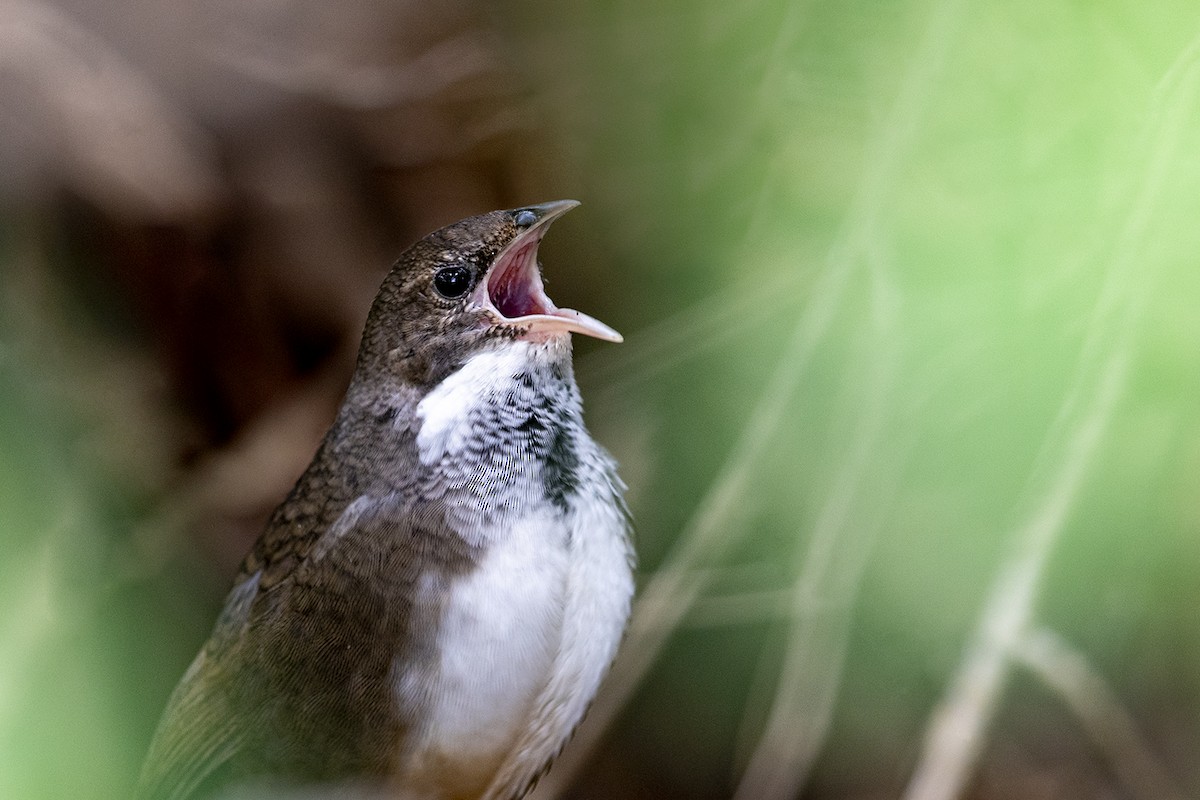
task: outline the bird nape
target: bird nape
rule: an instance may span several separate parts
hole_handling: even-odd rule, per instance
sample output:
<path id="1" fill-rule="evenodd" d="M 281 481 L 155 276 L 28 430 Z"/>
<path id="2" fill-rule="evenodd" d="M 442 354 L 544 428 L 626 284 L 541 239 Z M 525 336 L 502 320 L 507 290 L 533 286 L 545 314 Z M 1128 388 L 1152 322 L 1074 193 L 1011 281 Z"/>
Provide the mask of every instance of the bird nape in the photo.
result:
<path id="1" fill-rule="evenodd" d="M 509 799 L 525 796 L 578 725 L 615 653 L 630 610 L 633 558 L 617 466 L 585 429 L 571 361 L 571 332 L 619 342 L 617 331 L 580 312 L 555 306 L 543 289 L 536 249 L 550 223 L 578 203 L 561 201 L 475 216 L 433 232 L 409 248 L 391 268 L 369 312 L 354 374 L 341 408 L 312 461 L 247 555 L 211 636 L 172 694 L 146 758 L 137 793 L 141 800 L 193 800 L 249 786 L 278 792 L 325 790 L 408 800 Z"/>

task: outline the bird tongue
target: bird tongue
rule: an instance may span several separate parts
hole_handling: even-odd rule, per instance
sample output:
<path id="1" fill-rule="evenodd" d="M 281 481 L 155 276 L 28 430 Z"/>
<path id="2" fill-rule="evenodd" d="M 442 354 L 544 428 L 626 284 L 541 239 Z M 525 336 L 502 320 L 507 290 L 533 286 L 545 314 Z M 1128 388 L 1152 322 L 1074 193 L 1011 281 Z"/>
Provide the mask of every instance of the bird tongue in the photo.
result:
<path id="1" fill-rule="evenodd" d="M 544 228 L 540 226 L 518 236 L 498 257 L 484 279 L 488 302 L 501 319 L 501 324 L 526 326 L 530 331 L 560 332 L 565 331 L 580 333 L 609 341 L 620 342 L 623 338 L 616 330 L 589 316 L 569 308 L 558 308 L 545 293 L 537 261 L 537 250 Z"/>
<path id="2" fill-rule="evenodd" d="M 488 293 L 494 307 L 504 318 L 513 319 L 529 315 L 553 313 L 556 309 L 545 294 L 540 277 L 536 269 L 536 257 L 537 241 L 519 247 L 503 256 L 488 279 Z"/>

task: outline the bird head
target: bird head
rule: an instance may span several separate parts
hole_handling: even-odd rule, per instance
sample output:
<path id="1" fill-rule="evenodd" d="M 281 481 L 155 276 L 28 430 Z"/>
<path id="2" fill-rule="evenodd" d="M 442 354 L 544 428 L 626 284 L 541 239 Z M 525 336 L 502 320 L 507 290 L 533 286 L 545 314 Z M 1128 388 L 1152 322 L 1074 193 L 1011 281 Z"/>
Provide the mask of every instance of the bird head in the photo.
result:
<path id="1" fill-rule="evenodd" d="M 569 199 L 489 213 L 461 220 L 427 235 L 402 254 L 388 274 L 368 318 L 359 359 L 359 368 L 382 368 L 416 383 L 434 383 L 475 352 L 515 340 L 564 345 L 572 332 L 614 342 L 622 342 L 622 336 L 606 324 L 576 310 L 556 306 L 545 293 L 537 249 L 550 224 L 579 203 Z"/>

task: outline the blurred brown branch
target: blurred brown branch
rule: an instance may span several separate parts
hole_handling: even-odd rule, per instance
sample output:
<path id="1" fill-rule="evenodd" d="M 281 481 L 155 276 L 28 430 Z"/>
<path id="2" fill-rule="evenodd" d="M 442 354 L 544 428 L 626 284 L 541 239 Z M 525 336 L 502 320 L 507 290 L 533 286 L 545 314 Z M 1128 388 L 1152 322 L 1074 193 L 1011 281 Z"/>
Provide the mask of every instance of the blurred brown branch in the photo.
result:
<path id="1" fill-rule="evenodd" d="M 142 417 L 185 426 L 151 441 L 142 438 L 118 463 L 173 463 L 172 497 L 206 522 L 196 534 L 228 571 L 265 515 L 305 464 L 344 387 L 366 309 L 389 260 L 412 238 L 455 218 L 526 199 L 522 187 L 543 175 L 546 165 L 529 166 L 531 119 L 490 22 L 474 1 L 430 5 L 363 2 L 337 7 L 302 2 L 150 4 L 121 0 L 2 0 L 0 15 L 0 201 L 22 220 L 37 260 L 8 294 L 36 285 L 65 301 L 86 292 L 82 316 L 25 317 L 39 340 L 57 339 L 140 366 L 125 375 L 125 387 L 167 385 L 168 391 L 139 390 L 144 400 L 181 406 L 185 414 L 141 405 Z M 76 382 L 88 357 L 44 365 Z M 253 475 L 227 492 L 228 475 Z M 133 445 L 117 435 L 106 438 L 118 450 Z M 136 333 L 113 338 L 107 324 Z M 74 393 L 84 405 L 98 393 Z M 87 415 L 103 428 L 107 415 Z"/>

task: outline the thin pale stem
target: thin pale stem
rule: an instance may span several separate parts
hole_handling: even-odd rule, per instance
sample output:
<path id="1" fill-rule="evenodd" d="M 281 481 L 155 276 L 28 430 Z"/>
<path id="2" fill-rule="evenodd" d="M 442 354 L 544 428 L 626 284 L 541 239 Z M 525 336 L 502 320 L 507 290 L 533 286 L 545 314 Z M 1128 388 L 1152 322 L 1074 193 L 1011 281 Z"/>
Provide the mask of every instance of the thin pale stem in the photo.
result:
<path id="1" fill-rule="evenodd" d="M 1157 91 L 1146 133 L 1138 143 L 1150 156 L 1112 252 L 1104 286 L 1095 306 L 1072 383 L 1042 447 L 1043 480 L 1030 513 L 1013 534 L 1014 550 L 1001 569 L 962 660 L 930 722 L 915 771 L 903 800 L 951 800 L 960 795 L 972 772 L 1011 668 L 1014 649 L 1032 623 L 1038 589 L 1051 553 L 1061 535 L 1093 455 L 1110 422 L 1124 385 L 1142 308 L 1154 279 L 1137 257 L 1178 149 L 1179 134 L 1190 110 L 1197 77 L 1197 49 L 1194 41 L 1168 73 L 1174 92 Z"/>
<path id="2" fill-rule="evenodd" d="M 847 239 L 862 248 L 848 257 L 870 257 L 877 299 L 872 317 L 871 372 L 858 429 L 806 547 L 793 589 L 793 622 L 766 724 L 735 793 L 736 800 L 769 800 L 795 797 L 800 792 L 825 741 L 840 685 L 854 599 L 878 523 L 862 524 L 854 515 L 873 454 L 877 454 L 894 382 L 893 365 L 898 362 L 895 288 L 883 269 L 877 224 L 883 201 L 890 194 L 900 167 L 915 141 L 919 124 L 956 31 L 962 5 L 961 0 L 945 0 L 934 7 L 924 35 L 879 140 L 855 220 L 858 226 Z"/>
<path id="3" fill-rule="evenodd" d="M 862 570 L 869 556 L 888 493 L 894 487 L 871 484 L 872 503 L 862 502 L 873 466 L 878 464 L 899 355 L 893 301 L 876 304 L 879 310 L 866 348 L 870 353 L 872 374 L 860 393 L 866 407 L 859 413 L 857 430 L 798 562 L 790 599 L 791 627 L 767 720 L 734 796 L 738 800 L 766 800 L 795 797 L 804 785 L 827 734 L 840 684 L 855 598 L 860 587 Z M 863 520 L 864 506 L 874 519 Z"/>
<path id="4" fill-rule="evenodd" d="M 537 798 L 552 798 L 566 786 L 642 680 L 703 589 L 694 571 L 715 559 L 744 535 L 744 526 L 736 524 L 744 496 L 751 487 L 755 466 L 772 443 L 788 411 L 792 398 L 816 348 L 826 334 L 841 304 L 850 279 L 863 257 L 874 250 L 879 219 L 898 180 L 902 164 L 913 143 L 928 96 L 961 0 L 945 0 L 935 11 L 924 46 L 929 49 L 916 58 L 864 167 L 858 192 L 814 286 L 810 301 L 782 352 L 775 372 L 761 395 L 726 462 L 661 567 L 645 586 L 636 604 L 627 639 L 605 685 L 575 739 L 538 790 Z M 836 675 L 821 684 L 825 687 L 836 685 Z M 773 52 L 783 54 L 786 48 L 778 47 Z"/>
<path id="5" fill-rule="evenodd" d="M 1053 631 L 1045 628 L 1024 634 L 1017 643 L 1013 655 L 1039 679 L 1058 694 L 1079 720 L 1086 732 L 1107 760 L 1117 778 L 1135 800 L 1184 800 L 1184 794 L 1138 729 L 1135 720 L 1121 704 L 1109 685 L 1081 653 Z"/>

